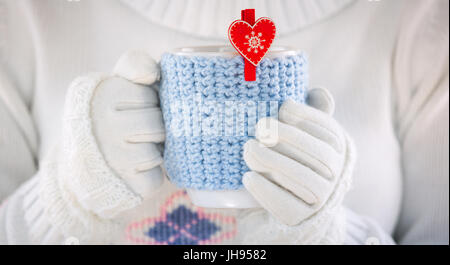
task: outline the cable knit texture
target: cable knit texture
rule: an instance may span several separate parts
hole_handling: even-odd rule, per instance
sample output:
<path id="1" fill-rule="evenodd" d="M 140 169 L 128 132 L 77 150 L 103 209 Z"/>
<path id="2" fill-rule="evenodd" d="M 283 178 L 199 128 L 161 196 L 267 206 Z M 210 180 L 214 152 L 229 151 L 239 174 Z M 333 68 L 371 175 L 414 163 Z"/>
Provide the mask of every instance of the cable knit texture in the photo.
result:
<path id="1" fill-rule="evenodd" d="M 307 74 L 307 62 L 304 53 L 296 55 L 271 59 L 267 58 L 263 59 L 257 68 L 257 79 L 253 82 L 244 81 L 244 66 L 242 57 L 225 58 L 221 57 L 180 56 L 171 54 L 164 55 L 161 62 L 162 72 L 162 82 L 160 94 L 167 135 L 165 145 L 165 167 L 172 181 L 181 187 L 210 190 L 238 189 L 242 187 L 242 175 L 249 170 L 245 162 L 242 158 L 243 146 L 247 140 L 251 138 L 254 125 L 259 118 L 269 116 L 276 116 L 281 105 L 288 97 L 303 104 L 308 81 Z"/>

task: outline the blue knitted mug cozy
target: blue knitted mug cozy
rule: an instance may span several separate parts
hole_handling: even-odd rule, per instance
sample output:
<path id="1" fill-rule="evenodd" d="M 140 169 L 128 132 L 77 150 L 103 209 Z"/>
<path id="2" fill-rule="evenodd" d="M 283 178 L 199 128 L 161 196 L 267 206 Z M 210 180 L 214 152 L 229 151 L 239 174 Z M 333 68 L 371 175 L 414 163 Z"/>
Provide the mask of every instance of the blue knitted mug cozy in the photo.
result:
<path id="1" fill-rule="evenodd" d="M 166 172 L 173 183 L 180 187 L 203 190 L 234 190 L 242 188 L 242 177 L 249 169 L 243 159 L 243 147 L 247 140 L 254 137 L 254 126 L 259 118 L 268 116 L 277 117 L 279 107 L 288 98 L 300 103 L 304 103 L 308 83 L 307 60 L 303 52 L 294 55 L 263 59 L 257 67 L 256 81 L 248 82 L 244 80 L 244 62 L 242 56 L 224 57 L 192 56 L 172 54 L 164 54 L 161 61 L 162 77 L 160 92 L 161 106 L 165 123 L 166 135 L 164 156 Z"/>

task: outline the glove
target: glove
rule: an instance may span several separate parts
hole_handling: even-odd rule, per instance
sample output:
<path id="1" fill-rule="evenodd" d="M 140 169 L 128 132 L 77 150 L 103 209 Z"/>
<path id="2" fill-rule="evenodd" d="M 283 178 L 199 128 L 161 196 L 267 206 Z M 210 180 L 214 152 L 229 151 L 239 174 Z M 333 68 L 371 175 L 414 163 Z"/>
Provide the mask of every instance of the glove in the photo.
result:
<path id="1" fill-rule="evenodd" d="M 279 112 L 279 121 L 272 118 L 264 118 L 257 122 L 255 133 L 257 138 L 248 141 L 244 147 L 244 159 L 251 170 L 243 176 L 243 184 L 266 211 L 262 212 L 257 210 L 244 212 L 243 225 L 254 232 L 249 234 L 244 240 L 248 243 L 256 243 L 260 242 L 309 244 L 328 243 L 342 243 L 345 231 L 345 220 L 341 206 L 343 198 L 350 185 L 351 174 L 354 163 L 354 148 L 351 139 L 332 116 L 334 109 L 334 102 L 330 93 L 326 89 L 311 89 L 307 99 L 309 106 L 289 100 L 282 105 Z M 261 221 L 255 221 L 257 217 Z"/>
<path id="2" fill-rule="evenodd" d="M 96 73 L 77 78 L 71 85 L 67 93 L 62 128 L 62 137 L 41 164 L 37 182 L 39 192 L 31 192 L 25 199 L 23 208 L 27 209 L 25 218 L 30 227 L 30 238 L 40 243 L 54 243 L 57 237 L 61 235 L 65 238 L 74 237 L 82 243 L 103 242 L 110 240 L 109 235 L 118 228 L 118 221 L 123 213 L 137 206 L 145 199 L 152 195 L 162 184 L 164 180 L 160 165 L 163 161 L 158 143 L 164 141 L 164 127 L 157 92 L 150 86 L 159 78 L 159 68 L 153 59 L 141 52 L 127 52 L 118 62 L 112 75 Z"/>

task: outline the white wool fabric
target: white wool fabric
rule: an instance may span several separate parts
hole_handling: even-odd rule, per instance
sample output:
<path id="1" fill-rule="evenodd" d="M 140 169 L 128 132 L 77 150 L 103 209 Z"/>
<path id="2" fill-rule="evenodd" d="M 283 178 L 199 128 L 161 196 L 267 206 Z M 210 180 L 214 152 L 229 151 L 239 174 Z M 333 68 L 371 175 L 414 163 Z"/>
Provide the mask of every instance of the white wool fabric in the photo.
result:
<path id="1" fill-rule="evenodd" d="M 164 213 L 171 213 L 181 205 L 193 212 L 219 217 L 214 221 L 226 235 L 198 243 L 319 244 L 449 244 L 449 143 L 448 90 L 449 2 L 444 0 L 354 1 L 350 0 L 324 1 L 291 0 L 273 1 L 181 0 L 159 1 L 142 0 L 54 1 L 18 1 L 0 0 L 0 201 L 0 244 L 61 244 L 76 238 L 81 243 L 136 244 L 154 244 L 156 239 L 149 235 L 148 220 L 160 220 Z M 114 73 L 95 75 L 85 79 L 77 79 L 88 99 L 89 88 L 106 78 L 108 87 L 116 91 L 129 79 L 139 84 L 159 79 L 157 74 L 142 77 L 142 69 L 127 70 L 127 63 L 115 67 L 117 59 L 128 49 L 143 50 L 156 60 L 165 52 L 173 48 L 189 46 L 227 44 L 226 29 L 231 22 L 240 17 L 240 9 L 256 7 L 256 17 L 266 16 L 273 18 L 280 33 L 273 43 L 303 49 L 309 55 L 311 87 L 326 87 L 334 97 L 335 106 L 328 106 L 319 100 L 316 105 L 335 110 L 333 118 L 353 140 L 358 156 L 354 163 L 351 188 L 346 194 L 340 207 L 335 207 L 324 225 L 308 225 L 307 221 L 288 226 L 265 209 L 197 209 L 183 193 L 161 176 L 158 157 L 145 153 L 146 148 L 130 143 L 155 141 L 151 152 L 161 151 L 162 132 L 140 134 L 138 123 L 114 120 L 114 135 L 125 131 L 129 145 L 117 145 L 129 163 L 118 165 L 117 152 L 102 152 L 103 148 L 112 148 L 119 138 L 105 137 L 81 145 L 76 139 L 81 133 L 70 129 L 62 118 L 70 83 L 76 78 L 90 72 Z M 118 104 L 131 118 L 134 108 L 148 106 L 148 102 Z M 85 105 L 76 103 L 70 110 L 74 114 L 86 113 Z M 100 170 L 96 178 L 87 178 L 88 165 Z M 90 162 L 80 161 L 80 149 L 88 150 Z M 134 147 L 143 157 L 133 161 Z M 136 87 L 130 94 L 139 95 L 141 90 Z M 106 121 L 93 117 L 104 128 Z M 115 133 L 118 124 L 127 124 Z M 154 186 L 150 191 L 137 188 Z M 95 134 L 103 131 L 94 126 Z M 142 58 L 129 53 L 129 58 Z M 138 178 L 146 175 L 156 178 Z"/>
<path id="2" fill-rule="evenodd" d="M 124 54 L 119 60 L 114 71 L 115 77 L 106 74 L 94 73 L 75 79 L 68 89 L 63 117 L 63 137 L 55 145 L 47 157 L 42 160 L 39 175 L 31 182 L 35 183 L 24 198 L 25 220 L 30 228 L 29 233 L 33 243 L 51 243 L 55 235 L 72 236 L 83 242 L 108 242 L 120 227 L 114 218 L 125 211 L 134 208 L 142 203 L 142 198 L 161 186 L 163 179 L 161 169 L 162 157 L 154 143 L 164 140 L 164 133 L 161 112 L 150 106 L 152 99 L 154 107 L 158 102 L 156 93 L 152 92 L 152 88 L 133 84 L 132 82 L 150 85 L 155 82 L 159 73 L 156 63 L 143 52 L 133 51 Z M 117 146 L 118 142 L 125 142 L 123 149 L 137 144 L 148 143 L 142 147 L 146 149 L 139 158 L 146 161 L 142 164 L 134 166 L 132 170 L 139 168 L 139 172 L 147 172 L 147 174 L 128 174 L 126 154 L 131 152 L 121 152 L 119 148 L 112 149 L 106 146 Z M 137 134 L 127 134 L 132 125 L 121 123 L 114 126 L 115 117 L 122 121 L 124 114 L 131 108 L 133 114 L 124 117 L 138 126 L 132 132 Z M 133 147 L 134 159 L 139 151 Z M 111 133 L 111 126 L 118 127 Z M 121 83 L 120 78 L 129 79 Z M 139 142 L 125 143 L 139 140 Z"/>
<path id="3" fill-rule="evenodd" d="M 247 189 L 263 207 L 281 223 L 294 227 L 290 229 L 273 228 L 265 227 L 265 231 L 275 230 L 285 231 L 292 236 L 292 243 L 311 244 L 338 244 L 345 241 L 345 215 L 342 209 L 342 202 L 345 195 L 350 188 L 354 164 L 356 159 L 355 148 L 351 139 L 332 117 L 333 113 L 334 101 L 328 91 L 322 88 L 309 90 L 308 102 L 309 106 L 288 100 L 281 106 L 279 114 L 279 121 L 272 118 L 263 118 L 256 124 L 256 140 L 249 140 L 244 147 L 244 158 L 251 171 L 244 175 L 243 182 Z M 253 243 L 263 240 L 270 236 L 259 230 L 253 233 L 248 233 L 247 237 L 251 237 Z"/>

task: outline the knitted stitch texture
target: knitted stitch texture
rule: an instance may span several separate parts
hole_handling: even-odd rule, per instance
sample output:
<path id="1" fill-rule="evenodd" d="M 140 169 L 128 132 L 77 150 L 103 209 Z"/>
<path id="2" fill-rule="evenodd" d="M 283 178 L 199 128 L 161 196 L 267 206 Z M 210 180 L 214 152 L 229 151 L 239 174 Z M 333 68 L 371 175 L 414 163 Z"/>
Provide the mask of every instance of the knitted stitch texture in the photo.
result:
<path id="1" fill-rule="evenodd" d="M 206 190 L 230 190 L 242 188 L 242 175 L 249 170 L 242 157 L 243 146 L 247 140 L 254 137 L 254 126 L 260 118 L 269 116 L 277 117 L 279 108 L 287 98 L 304 104 L 306 90 L 308 85 L 307 60 L 303 52 L 296 55 L 274 58 L 264 58 L 257 67 L 256 81 L 248 82 L 244 81 L 244 62 L 242 57 L 238 56 L 230 58 L 220 57 L 185 56 L 170 54 L 164 54 L 161 61 L 162 80 L 160 91 L 161 105 L 166 128 L 166 136 L 164 157 L 166 170 L 171 180 L 179 187 Z"/>

